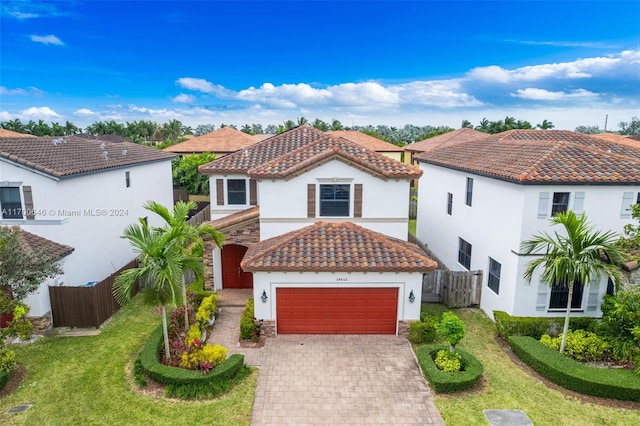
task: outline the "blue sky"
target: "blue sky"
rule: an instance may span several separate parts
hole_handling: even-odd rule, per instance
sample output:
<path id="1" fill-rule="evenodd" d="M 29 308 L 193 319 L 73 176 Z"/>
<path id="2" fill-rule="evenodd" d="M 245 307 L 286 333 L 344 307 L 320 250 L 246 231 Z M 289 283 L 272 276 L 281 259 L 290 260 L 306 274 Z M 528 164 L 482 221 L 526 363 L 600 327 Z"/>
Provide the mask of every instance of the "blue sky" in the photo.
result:
<path id="1" fill-rule="evenodd" d="M 82 127 L 99 120 L 133 121 L 142 119 L 163 122 L 174 118 L 194 127 L 199 124 L 276 124 L 302 116 L 308 119 L 339 120 L 345 125 L 448 125 L 457 129 L 464 118 L 476 124 L 483 118 L 496 121 L 507 115 L 537 123 L 549 118 L 558 128 L 572 130 L 579 125 L 603 125 L 608 114 L 608 129 L 617 130 L 617 123 L 640 115 L 640 1 L 606 2 L 469 2 L 285 1 L 281 2 L 145 1 L 1 1 L 0 6 L 0 119 L 71 121 Z"/>

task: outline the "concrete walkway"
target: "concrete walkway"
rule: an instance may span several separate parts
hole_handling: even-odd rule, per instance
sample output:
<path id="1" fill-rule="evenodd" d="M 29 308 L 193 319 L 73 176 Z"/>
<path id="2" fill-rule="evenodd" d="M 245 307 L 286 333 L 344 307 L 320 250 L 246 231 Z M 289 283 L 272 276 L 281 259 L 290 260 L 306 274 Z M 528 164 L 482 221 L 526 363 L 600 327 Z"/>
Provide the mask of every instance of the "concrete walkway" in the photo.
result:
<path id="1" fill-rule="evenodd" d="M 433 401 L 431 390 L 420 372 L 412 350 L 406 339 L 390 336 L 356 335 L 283 335 L 267 339 L 264 348 L 242 348 L 238 346 L 239 322 L 243 307 L 222 305 L 208 341 L 221 344 L 229 349 L 229 354 L 238 353 L 244 354 L 246 363 L 260 368 L 252 414 L 251 425 L 266 425 L 345 424 L 349 425 L 376 424 L 395 425 L 399 424 L 444 425 L 443 419 Z"/>

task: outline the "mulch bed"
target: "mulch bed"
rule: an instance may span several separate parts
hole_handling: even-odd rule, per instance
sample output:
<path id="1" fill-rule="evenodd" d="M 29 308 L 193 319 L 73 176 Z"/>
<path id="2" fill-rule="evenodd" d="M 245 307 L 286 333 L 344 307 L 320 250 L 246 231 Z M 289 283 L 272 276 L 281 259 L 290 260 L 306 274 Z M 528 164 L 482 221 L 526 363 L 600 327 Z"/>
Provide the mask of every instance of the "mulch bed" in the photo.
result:
<path id="1" fill-rule="evenodd" d="M 506 355 L 510 358 L 513 363 L 517 365 L 530 376 L 541 382 L 547 387 L 558 391 L 565 395 L 566 398 L 577 400 L 581 402 L 610 407 L 640 410 L 640 402 L 624 401 L 597 397 L 583 394 L 566 389 L 550 381 L 543 377 L 521 360 L 517 356 L 511 349 L 507 342 L 499 336 L 496 336 L 496 341 Z"/>
<path id="2" fill-rule="evenodd" d="M 18 364 L 14 369 L 7 383 L 4 388 L 0 392 L 0 399 L 7 395 L 14 391 L 20 384 L 26 375 L 26 369 L 22 366 Z"/>
<path id="3" fill-rule="evenodd" d="M 258 339 L 257 341 L 251 340 L 250 339 L 244 340 L 239 340 L 239 346 L 243 348 L 259 348 L 264 347 L 266 339 L 265 336 L 261 335 Z"/>

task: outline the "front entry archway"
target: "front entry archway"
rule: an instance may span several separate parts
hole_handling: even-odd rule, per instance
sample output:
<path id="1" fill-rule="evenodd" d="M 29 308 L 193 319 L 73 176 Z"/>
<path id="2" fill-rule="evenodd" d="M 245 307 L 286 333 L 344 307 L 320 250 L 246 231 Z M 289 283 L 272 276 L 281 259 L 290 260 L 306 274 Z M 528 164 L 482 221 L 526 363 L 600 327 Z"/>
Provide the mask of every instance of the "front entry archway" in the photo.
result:
<path id="1" fill-rule="evenodd" d="M 241 245 L 229 244 L 224 246 L 221 252 L 222 274 L 222 288 L 243 289 L 249 289 L 253 288 L 253 277 L 251 272 L 246 272 L 241 268 L 240 264 L 248 248 Z"/>

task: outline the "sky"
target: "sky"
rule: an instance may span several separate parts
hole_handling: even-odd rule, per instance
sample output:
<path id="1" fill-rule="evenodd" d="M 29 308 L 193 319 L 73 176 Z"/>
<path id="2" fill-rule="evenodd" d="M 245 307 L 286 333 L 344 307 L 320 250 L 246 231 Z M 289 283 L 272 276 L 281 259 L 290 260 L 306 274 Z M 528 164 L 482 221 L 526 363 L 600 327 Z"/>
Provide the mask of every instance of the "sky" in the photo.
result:
<path id="1" fill-rule="evenodd" d="M 536 124 L 549 119 L 557 129 L 573 130 L 581 124 L 616 130 L 619 123 L 640 115 L 640 1 L 511 2 L 363 1 L 255 1 L 55 1 L 1 0 L 0 5 L 0 121 L 15 119 L 63 123 L 68 120 L 82 127 L 97 121 L 151 120 L 160 123 L 175 119 L 192 128 L 200 124 L 279 124 L 302 117 L 327 121 L 338 119 L 346 126 L 385 125 L 400 127 L 406 124 L 459 127 L 464 118 L 476 125 L 484 118 L 494 121 L 509 116 Z"/>

